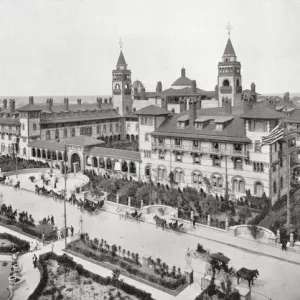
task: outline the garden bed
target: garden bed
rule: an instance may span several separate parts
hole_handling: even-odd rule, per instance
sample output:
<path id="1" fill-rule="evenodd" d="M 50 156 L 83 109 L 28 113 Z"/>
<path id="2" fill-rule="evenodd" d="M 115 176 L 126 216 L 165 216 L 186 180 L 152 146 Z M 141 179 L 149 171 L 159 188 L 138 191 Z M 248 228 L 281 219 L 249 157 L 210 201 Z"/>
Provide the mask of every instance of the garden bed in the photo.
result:
<path id="1" fill-rule="evenodd" d="M 152 259 L 150 263 L 152 268 L 140 264 L 139 259 L 137 254 L 133 254 L 128 251 L 118 251 L 118 249 L 114 244 L 111 248 L 111 251 L 104 246 L 97 247 L 92 241 L 85 242 L 84 240 L 80 240 L 69 243 L 66 251 L 74 255 L 90 261 L 91 262 L 99 265 L 105 268 L 113 270 L 117 267 L 120 271 L 122 275 L 126 276 L 162 291 L 175 296 L 187 287 L 186 279 L 185 276 L 180 273 L 180 268 L 179 270 L 174 267 L 169 273 L 168 266 L 164 263 L 162 263 L 158 258 L 157 262 Z"/>
<path id="2" fill-rule="evenodd" d="M 118 272 L 113 272 L 113 276 L 105 278 L 99 275 L 93 273 L 83 268 L 83 266 L 75 263 L 72 258 L 66 255 L 58 256 L 54 253 L 49 252 L 40 256 L 38 267 L 41 273 L 41 278 L 39 284 L 33 293 L 29 296 L 28 300 L 65 299 L 75 300 L 83 299 L 87 300 L 90 299 L 135 300 L 139 299 L 148 300 L 153 300 L 150 294 L 126 283 L 120 280 Z"/>
<path id="3" fill-rule="evenodd" d="M 28 242 L 18 238 L 10 234 L 6 233 L 0 233 L 0 253 L 4 254 L 11 253 L 12 253 L 12 249 L 14 245 L 15 248 L 17 253 L 18 252 L 23 253 L 29 251 L 30 246 Z M 6 242 L 5 243 L 4 245 L 2 241 Z"/>

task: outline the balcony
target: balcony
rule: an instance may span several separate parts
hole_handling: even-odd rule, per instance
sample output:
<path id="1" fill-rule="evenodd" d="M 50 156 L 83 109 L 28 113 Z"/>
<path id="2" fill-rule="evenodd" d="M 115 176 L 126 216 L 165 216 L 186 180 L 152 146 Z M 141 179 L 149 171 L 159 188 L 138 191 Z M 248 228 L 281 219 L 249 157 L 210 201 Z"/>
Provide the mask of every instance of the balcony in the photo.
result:
<path id="1" fill-rule="evenodd" d="M 131 95 L 131 89 L 124 89 L 124 94 L 127 95 Z"/>
<path id="2" fill-rule="evenodd" d="M 220 89 L 220 93 L 223 94 L 231 94 L 232 92 L 232 86 L 221 86 Z"/>
<path id="3" fill-rule="evenodd" d="M 113 92 L 114 95 L 121 95 L 121 89 L 114 89 Z"/>
<path id="4" fill-rule="evenodd" d="M 242 86 L 237 86 L 236 89 L 236 93 L 242 93 Z"/>

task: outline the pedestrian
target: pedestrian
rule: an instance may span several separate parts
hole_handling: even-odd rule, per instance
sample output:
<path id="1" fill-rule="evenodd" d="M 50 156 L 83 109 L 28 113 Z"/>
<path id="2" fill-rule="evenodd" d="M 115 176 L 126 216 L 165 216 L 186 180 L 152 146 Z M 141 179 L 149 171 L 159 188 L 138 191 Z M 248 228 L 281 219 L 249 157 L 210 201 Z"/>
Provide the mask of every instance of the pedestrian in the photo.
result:
<path id="1" fill-rule="evenodd" d="M 35 269 L 37 266 L 37 257 L 35 253 L 33 257 L 33 263 Z"/>
<path id="2" fill-rule="evenodd" d="M 45 236 L 43 232 L 41 240 L 42 242 L 42 246 L 46 245 L 45 244 Z"/>
<path id="3" fill-rule="evenodd" d="M 12 250 L 12 254 L 16 253 L 16 249 L 14 244 L 13 246 Z"/>
<path id="4" fill-rule="evenodd" d="M 287 251 L 287 242 L 288 241 L 284 240 L 284 250 Z"/>
<path id="5" fill-rule="evenodd" d="M 54 240 L 52 238 L 51 246 L 51 250 L 53 253 L 54 247 Z"/>
<path id="6" fill-rule="evenodd" d="M 195 225 L 196 223 L 195 216 L 192 221 L 193 223 L 193 229 L 196 229 Z"/>
<path id="7" fill-rule="evenodd" d="M 74 231 L 74 229 L 72 225 L 71 225 L 70 229 L 71 233 L 71 237 L 73 237 Z"/>
<path id="8" fill-rule="evenodd" d="M 47 222 L 49 225 L 50 223 L 50 217 L 48 215 Z"/>
<path id="9" fill-rule="evenodd" d="M 54 218 L 52 214 L 51 219 L 51 224 L 54 225 Z"/>
<path id="10" fill-rule="evenodd" d="M 57 228 L 57 240 L 60 240 L 61 238 L 61 233 L 60 229 Z"/>

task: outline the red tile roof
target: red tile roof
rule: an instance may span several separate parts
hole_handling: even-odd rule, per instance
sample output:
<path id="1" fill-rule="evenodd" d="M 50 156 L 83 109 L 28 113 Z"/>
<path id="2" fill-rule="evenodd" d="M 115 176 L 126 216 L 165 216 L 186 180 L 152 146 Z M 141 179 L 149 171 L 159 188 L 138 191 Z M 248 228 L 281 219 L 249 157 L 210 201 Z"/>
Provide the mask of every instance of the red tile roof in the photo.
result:
<path id="1" fill-rule="evenodd" d="M 5 118 L 1 117 L 0 120 L 0 124 L 19 125 L 20 125 L 20 122 L 18 117 L 13 119 L 11 118 Z"/>
<path id="2" fill-rule="evenodd" d="M 184 87 L 186 88 L 176 89 L 170 88 L 163 91 L 162 93 L 163 95 L 172 96 L 189 96 L 189 95 L 193 96 L 191 87 Z M 198 88 L 196 88 L 196 94 L 203 96 L 205 96 L 208 94 L 205 91 Z"/>
<path id="3" fill-rule="evenodd" d="M 240 117 L 246 119 L 278 119 L 276 120 L 283 118 L 285 115 L 282 113 L 278 112 L 275 110 L 265 106 L 257 105 L 253 107 L 253 109 L 241 115 Z"/>
<path id="4" fill-rule="evenodd" d="M 87 153 L 88 155 L 103 156 L 104 156 L 117 159 L 126 159 L 136 161 L 141 161 L 141 156 L 140 152 L 125 150 L 110 148 L 98 147 L 94 147 Z"/>
<path id="5" fill-rule="evenodd" d="M 32 104 L 28 104 L 26 105 L 21 107 L 16 110 L 21 111 L 41 111 L 44 110 L 40 107 L 36 105 Z"/>
<path id="6" fill-rule="evenodd" d="M 179 77 L 176 81 L 175 79 L 175 82 L 170 86 L 192 86 L 192 80 L 184 76 Z"/>
<path id="7" fill-rule="evenodd" d="M 120 51 L 120 54 L 117 62 L 117 66 L 126 66 L 127 65 L 122 51 Z"/>
<path id="8" fill-rule="evenodd" d="M 226 45 L 223 56 L 226 56 L 224 55 L 228 56 L 228 55 L 232 56 L 236 56 L 232 43 L 230 39 L 231 38 L 229 38 Z"/>

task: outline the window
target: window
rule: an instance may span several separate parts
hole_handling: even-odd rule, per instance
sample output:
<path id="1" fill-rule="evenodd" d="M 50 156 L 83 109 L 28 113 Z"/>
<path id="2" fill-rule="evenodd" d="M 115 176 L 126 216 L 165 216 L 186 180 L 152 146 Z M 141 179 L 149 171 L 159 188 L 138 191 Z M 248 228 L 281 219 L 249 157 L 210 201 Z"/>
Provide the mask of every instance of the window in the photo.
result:
<path id="1" fill-rule="evenodd" d="M 148 165 L 146 165 L 145 170 L 145 176 L 150 176 L 150 171 L 151 173 L 150 169 L 150 166 Z"/>
<path id="2" fill-rule="evenodd" d="M 101 131 L 106 132 L 106 124 L 103 125 L 103 130 Z"/>
<path id="3" fill-rule="evenodd" d="M 59 131 L 57 128 L 55 131 L 55 139 L 59 139 Z"/>
<path id="4" fill-rule="evenodd" d="M 276 194 L 277 192 L 277 184 L 275 180 L 273 183 L 273 193 Z"/>
<path id="5" fill-rule="evenodd" d="M 160 150 L 159 153 L 159 159 L 164 160 L 165 158 L 165 150 Z"/>
<path id="6" fill-rule="evenodd" d="M 97 134 L 100 134 L 100 125 L 97 125 L 96 132 L 97 130 Z"/>
<path id="7" fill-rule="evenodd" d="M 23 148 L 23 154 L 25 157 L 26 153 L 26 148 Z"/>
<path id="8" fill-rule="evenodd" d="M 212 161 L 212 165 L 217 167 L 221 167 L 221 161 L 219 157 L 220 156 L 213 156 Z"/>
<path id="9" fill-rule="evenodd" d="M 181 139 L 175 139 L 175 146 L 181 146 Z"/>
<path id="10" fill-rule="evenodd" d="M 194 147 L 198 147 L 199 145 L 199 141 L 197 140 L 193 140 L 193 145 Z"/>
<path id="11" fill-rule="evenodd" d="M 235 177 L 232 182 L 232 187 L 233 191 L 243 193 L 245 192 L 245 185 L 244 180 L 243 178 L 238 176 L 239 177 Z"/>
<path id="12" fill-rule="evenodd" d="M 212 186 L 215 187 L 222 187 L 222 182 L 223 180 L 221 175 L 219 174 L 214 174 L 212 177 Z"/>
<path id="13" fill-rule="evenodd" d="M 33 123 L 33 131 L 36 131 L 36 123 Z"/>
<path id="14" fill-rule="evenodd" d="M 47 130 L 46 133 L 46 140 L 50 140 L 51 138 L 50 134 L 50 130 Z"/>
<path id="15" fill-rule="evenodd" d="M 196 164 L 200 164 L 200 156 L 197 152 L 195 155 L 194 153 L 193 159 L 193 163 Z"/>
<path id="16" fill-rule="evenodd" d="M 255 143 L 254 147 L 255 145 L 254 150 L 256 152 L 261 152 L 261 143 L 258 139 L 257 141 L 256 139 Z"/>
<path id="17" fill-rule="evenodd" d="M 144 157 L 152 158 L 151 157 L 151 151 L 145 150 L 144 151 Z"/>
<path id="18" fill-rule="evenodd" d="M 177 151 L 175 154 L 175 161 L 182 162 L 182 153 Z"/>
<path id="19" fill-rule="evenodd" d="M 195 128 L 200 130 L 203 129 L 203 123 L 201 122 L 195 122 Z"/>
<path id="20" fill-rule="evenodd" d="M 277 165 L 273 164 L 275 165 L 272 165 L 272 168 L 273 172 L 276 172 L 277 168 Z"/>
<path id="21" fill-rule="evenodd" d="M 129 123 L 127 123 L 127 131 L 130 131 L 131 124 Z"/>
<path id="22" fill-rule="evenodd" d="M 223 82 L 223 86 L 229 86 L 230 85 L 228 80 L 226 78 Z"/>
<path id="23" fill-rule="evenodd" d="M 257 162 L 253 162 L 253 171 L 256 172 L 264 172 L 264 167 L 263 163 Z"/>
<path id="24" fill-rule="evenodd" d="M 73 126 L 71 129 L 71 136 L 74 137 L 76 135 L 75 130 L 75 129 Z"/>
<path id="25" fill-rule="evenodd" d="M 165 179 L 166 177 L 166 170 L 165 168 L 161 166 L 162 167 L 158 167 L 158 172 L 157 170 L 158 178 L 161 179 Z"/>
<path id="26" fill-rule="evenodd" d="M 197 184 L 202 184 L 202 173 L 199 171 L 194 171 L 192 174 L 192 183 Z"/>
<path id="27" fill-rule="evenodd" d="M 116 90 L 120 90 L 120 85 L 118 84 L 116 84 L 115 87 Z"/>
<path id="28" fill-rule="evenodd" d="M 110 131 L 112 134 L 113 130 L 113 124 L 110 124 Z"/>
<path id="29" fill-rule="evenodd" d="M 267 132 L 267 121 L 255 120 L 250 120 L 249 123 L 249 131 L 263 132 Z"/>
<path id="30" fill-rule="evenodd" d="M 175 181 L 178 182 L 184 182 L 184 175 L 183 170 L 179 169 L 176 169 L 174 173 L 175 177 Z"/>
<path id="31" fill-rule="evenodd" d="M 80 135 L 84 135 L 91 136 L 92 134 L 92 126 L 87 126 L 89 127 L 81 127 L 80 130 Z"/>
<path id="32" fill-rule="evenodd" d="M 164 138 L 160 137 L 158 139 L 158 144 L 160 145 L 164 145 Z"/>
<path id="33" fill-rule="evenodd" d="M 242 170 L 243 169 L 242 164 L 242 160 L 239 158 L 235 159 L 235 161 L 234 168 L 238 170 Z"/>
<path id="34" fill-rule="evenodd" d="M 223 124 L 221 124 L 217 123 L 215 126 L 215 130 L 218 131 L 222 131 L 223 129 Z"/>
<path id="35" fill-rule="evenodd" d="M 149 133 L 145 133 L 145 141 L 149 141 Z"/>

